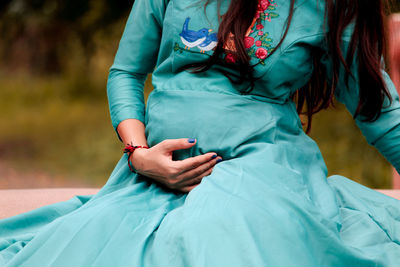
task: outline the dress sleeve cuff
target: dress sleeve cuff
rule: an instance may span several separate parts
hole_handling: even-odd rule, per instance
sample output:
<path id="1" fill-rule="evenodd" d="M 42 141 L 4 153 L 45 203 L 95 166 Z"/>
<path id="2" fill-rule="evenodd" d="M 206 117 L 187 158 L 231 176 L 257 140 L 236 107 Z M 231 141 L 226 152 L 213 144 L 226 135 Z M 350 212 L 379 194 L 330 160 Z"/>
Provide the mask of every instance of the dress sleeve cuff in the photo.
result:
<path id="1" fill-rule="evenodd" d="M 138 111 L 138 109 L 126 108 L 118 111 L 118 113 L 114 114 L 111 115 L 112 124 L 115 132 L 117 135 L 118 138 L 122 143 L 123 141 L 119 134 L 117 130 L 118 125 L 124 120 L 129 119 L 135 119 L 140 120 L 143 124 L 144 122 L 144 111 L 142 112 Z"/>

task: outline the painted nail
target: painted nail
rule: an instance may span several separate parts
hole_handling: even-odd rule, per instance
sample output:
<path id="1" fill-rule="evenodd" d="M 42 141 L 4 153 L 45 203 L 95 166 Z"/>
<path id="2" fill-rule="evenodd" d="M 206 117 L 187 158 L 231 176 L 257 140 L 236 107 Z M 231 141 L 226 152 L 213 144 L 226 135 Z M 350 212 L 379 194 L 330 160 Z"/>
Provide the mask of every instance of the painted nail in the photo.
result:
<path id="1" fill-rule="evenodd" d="M 218 156 L 215 154 L 213 155 L 212 155 L 211 159 L 214 159 Z"/>
<path id="2" fill-rule="evenodd" d="M 188 141 L 190 143 L 194 143 L 195 141 L 195 139 L 193 138 L 189 138 Z"/>
<path id="3" fill-rule="evenodd" d="M 218 163 L 222 161 L 222 159 L 219 159 L 215 162 Z"/>

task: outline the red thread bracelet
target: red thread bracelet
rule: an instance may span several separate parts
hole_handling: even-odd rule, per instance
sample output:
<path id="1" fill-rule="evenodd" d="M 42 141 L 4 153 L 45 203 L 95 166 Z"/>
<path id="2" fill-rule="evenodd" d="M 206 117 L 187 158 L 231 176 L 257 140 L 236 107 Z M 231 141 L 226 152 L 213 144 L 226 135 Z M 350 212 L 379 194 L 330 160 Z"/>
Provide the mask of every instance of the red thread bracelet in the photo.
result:
<path id="1" fill-rule="evenodd" d="M 123 148 L 124 153 L 127 153 L 128 157 L 128 162 L 129 170 L 130 168 L 131 172 L 135 172 L 136 174 L 136 172 L 129 159 L 132 153 L 138 148 L 144 148 L 148 149 L 150 147 L 146 146 L 141 146 L 137 145 L 137 146 L 130 145 L 126 145 L 124 149 Z"/>

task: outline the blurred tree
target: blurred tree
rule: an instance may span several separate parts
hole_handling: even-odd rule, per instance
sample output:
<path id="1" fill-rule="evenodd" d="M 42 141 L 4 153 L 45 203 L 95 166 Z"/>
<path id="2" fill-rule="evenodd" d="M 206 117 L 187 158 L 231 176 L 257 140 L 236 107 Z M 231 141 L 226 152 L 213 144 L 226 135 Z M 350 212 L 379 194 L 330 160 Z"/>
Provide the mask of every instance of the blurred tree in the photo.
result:
<path id="1" fill-rule="evenodd" d="M 9 0 L 3 0 L 0 5 L 0 35 L 3 39 L 0 43 L 0 59 L 5 70 L 10 71 L 21 69 L 38 74 L 54 74 L 62 71 L 62 54 L 68 52 L 68 43 L 71 38 L 78 40 L 85 54 L 85 59 L 90 59 L 94 50 L 93 36 L 100 31 L 110 30 L 109 26 L 122 18 L 126 18 L 133 1 L 119 0 Z"/>
<path id="2" fill-rule="evenodd" d="M 1 0 L 0 5 L 0 34 L 1 38 L 0 47 L 0 58 L 4 71 L 13 72 L 20 69 L 37 74 L 59 74 L 62 70 L 62 55 L 69 52 L 71 40 L 77 40 L 85 55 L 84 60 L 90 60 L 94 50 L 93 37 L 100 31 L 106 32 L 111 30 L 113 24 L 121 19 L 126 19 L 133 1 L 121 0 Z M 400 0 L 387 0 L 391 5 L 393 11 L 398 11 L 400 7 Z"/>

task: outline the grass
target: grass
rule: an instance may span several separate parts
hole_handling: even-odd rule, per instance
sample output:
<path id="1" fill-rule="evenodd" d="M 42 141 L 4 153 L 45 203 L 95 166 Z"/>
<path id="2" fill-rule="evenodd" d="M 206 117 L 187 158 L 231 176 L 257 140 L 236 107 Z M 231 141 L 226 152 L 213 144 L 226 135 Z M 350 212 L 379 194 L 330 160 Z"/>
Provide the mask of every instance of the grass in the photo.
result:
<path id="1" fill-rule="evenodd" d="M 0 119 L 2 123 L 0 127 L 0 157 L 6 160 L 22 171 L 39 169 L 54 174 L 63 174 L 70 179 L 75 178 L 97 186 L 102 184 L 107 177 L 120 155 L 120 145 L 113 134 L 113 130 L 110 122 L 105 91 L 92 99 L 86 97 L 75 99 L 68 89 L 70 84 L 62 79 L 35 79 L 23 77 L 9 81 L 1 80 L 0 103 L 1 108 Z"/>

